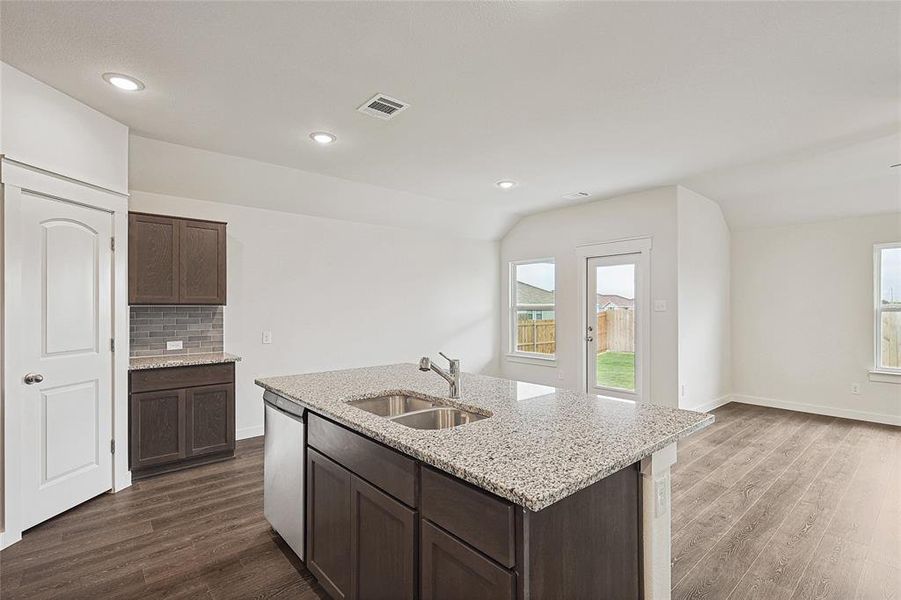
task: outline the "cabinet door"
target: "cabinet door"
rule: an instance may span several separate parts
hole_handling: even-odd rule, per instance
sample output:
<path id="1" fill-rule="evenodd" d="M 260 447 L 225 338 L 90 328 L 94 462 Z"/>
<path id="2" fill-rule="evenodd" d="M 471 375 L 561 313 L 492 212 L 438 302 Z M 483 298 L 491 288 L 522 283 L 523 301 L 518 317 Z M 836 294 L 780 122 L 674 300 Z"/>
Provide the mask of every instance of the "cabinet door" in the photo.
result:
<path id="1" fill-rule="evenodd" d="M 307 523 L 308 529 L 307 552 L 307 567 L 333 598 L 339 599 L 350 598 L 351 570 L 351 519 L 350 515 L 351 473 L 327 458 L 308 448 L 307 453 Z"/>
<path id="2" fill-rule="evenodd" d="M 188 456 L 195 456 L 230 450 L 234 449 L 235 435 L 234 402 L 234 384 L 220 384 L 186 389 L 186 427 L 188 447 Z"/>
<path id="3" fill-rule="evenodd" d="M 203 304 L 222 305 L 226 304 L 226 225 L 222 223 L 186 220 L 182 220 L 179 224 L 180 250 L 180 283 L 179 304 Z"/>
<path id="4" fill-rule="evenodd" d="M 175 304 L 179 302 L 180 237 L 179 232 L 179 220 L 171 217 L 130 213 L 129 218 L 128 250 L 129 274 L 129 304 Z"/>
<path id="5" fill-rule="evenodd" d="M 422 600 L 512 600 L 514 593 L 514 578 L 513 574 L 451 536 L 423 518 L 421 522 L 421 541 L 420 580 Z"/>
<path id="6" fill-rule="evenodd" d="M 186 457 L 187 443 L 185 432 L 185 390 L 169 390 L 160 392 L 148 392 L 132 394 L 130 398 L 130 468 L 141 468 L 176 461 Z"/>
<path id="7" fill-rule="evenodd" d="M 416 539 L 416 512 L 354 475 L 351 481 L 351 587 L 354 600 L 411 600 L 415 597 Z"/>

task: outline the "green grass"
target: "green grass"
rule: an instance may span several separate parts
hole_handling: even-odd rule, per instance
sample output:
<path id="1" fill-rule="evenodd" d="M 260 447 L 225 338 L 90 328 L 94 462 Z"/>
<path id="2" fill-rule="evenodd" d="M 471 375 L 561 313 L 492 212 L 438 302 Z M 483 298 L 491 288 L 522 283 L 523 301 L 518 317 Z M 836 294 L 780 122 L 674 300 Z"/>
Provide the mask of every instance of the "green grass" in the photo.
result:
<path id="1" fill-rule="evenodd" d="M 611 352 L 607 351 L 597 355 L 597 381 L 599 386 L 633 390 L 635 385 L 634 380 L 635 364 L 634 353 L 628 352 Z"/>

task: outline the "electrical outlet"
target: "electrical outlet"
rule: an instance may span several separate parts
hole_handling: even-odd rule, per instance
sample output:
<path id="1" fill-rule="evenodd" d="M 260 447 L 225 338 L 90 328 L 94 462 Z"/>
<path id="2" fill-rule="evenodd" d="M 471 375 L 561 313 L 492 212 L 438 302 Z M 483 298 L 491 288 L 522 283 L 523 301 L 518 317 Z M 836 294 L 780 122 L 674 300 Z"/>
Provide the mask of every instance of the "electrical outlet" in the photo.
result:
<path id="1" fill-rule="evenodd" d="M 167 345 L 166 350 L 183 350 L 183 341 L 178 340 L 176 341 L 167 341 Z"/>
<path id="2" fill-rule="evenodd" d="M 667 300 L 655 300 L 654 303 L 654 312 L 663 312 L 667 311 Z"/>
<path id="3" fill-rule="evenodd" d="M 861 394 L 860 384 L 858 383 L 852 383 L 850 386 L 850 390 L 852 394 L 857 395 Z"/>
<path id="4" fill-rule="evenodd" d="M 684 384 L 682 384 L 681 387 L 681 397 L 684 398 L 686 397 L 687 393 L 687 386 Z"/>
<path id="5" fill-rule="evenodd" d="M 654 496 L 655 500 L 654 505 L 654 509 L 655 517 L 661 517 L 665 512 L 668 501 L 668 487 L 666 477 L 660 477 L 655 480 L 654 484 L 655 492 Z"/>
<path id="6" fill-rule="evenodd" d="M 264 330 L 262 333 L 262 343 L 265 344 L 271 344 L 272 342 L 272 334 L 271 330 Z"/>

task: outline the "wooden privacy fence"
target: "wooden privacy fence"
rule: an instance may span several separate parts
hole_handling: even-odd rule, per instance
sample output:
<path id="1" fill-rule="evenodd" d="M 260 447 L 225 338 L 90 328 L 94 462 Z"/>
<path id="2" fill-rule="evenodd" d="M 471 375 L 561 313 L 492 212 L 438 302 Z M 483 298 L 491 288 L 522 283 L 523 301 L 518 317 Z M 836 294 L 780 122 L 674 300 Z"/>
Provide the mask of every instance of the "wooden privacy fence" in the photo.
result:
<path id="1" fill-rule="evenodd" d="M 882 366 L 898 368 L 897 367 L 901 366 L 901 313 L 895 312 L 882 312 L 882 347 L 881 351 L 882 357 Z"/>
<path id="2" fill-rule="evenodd" d="M 616 308 L 603 311 L 597 315 L 596 339 L 598 340 L 598 353 L 607 351 L 620 352 L 634 352 L 634 310 L 622 308 Z M 555 328 L 556 324 L 555 320 L 518 320 L 517 325 L 517 351 L 545 354 L 552 354 L 556 352 Z"/>

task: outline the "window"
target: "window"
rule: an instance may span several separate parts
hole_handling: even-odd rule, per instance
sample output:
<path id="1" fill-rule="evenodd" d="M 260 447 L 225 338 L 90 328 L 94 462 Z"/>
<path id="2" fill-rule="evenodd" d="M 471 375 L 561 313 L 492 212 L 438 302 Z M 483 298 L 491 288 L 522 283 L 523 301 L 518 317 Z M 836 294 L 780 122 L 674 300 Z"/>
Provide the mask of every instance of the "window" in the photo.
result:
<path id="1" fill-rule="evenodd" d="M 901 374 L 901 243 L 875 245 L 875 339 L 875 367 L 877 371 L 886 371 Z"/>
<path id="2" fill-rule="evenodd" d="M 511 334 L 510 353 L 537 358 L 554 358 L 556 350 L 555 292 L 555 265 L 552 259 L 516 262 L 510 263 Z"/>

